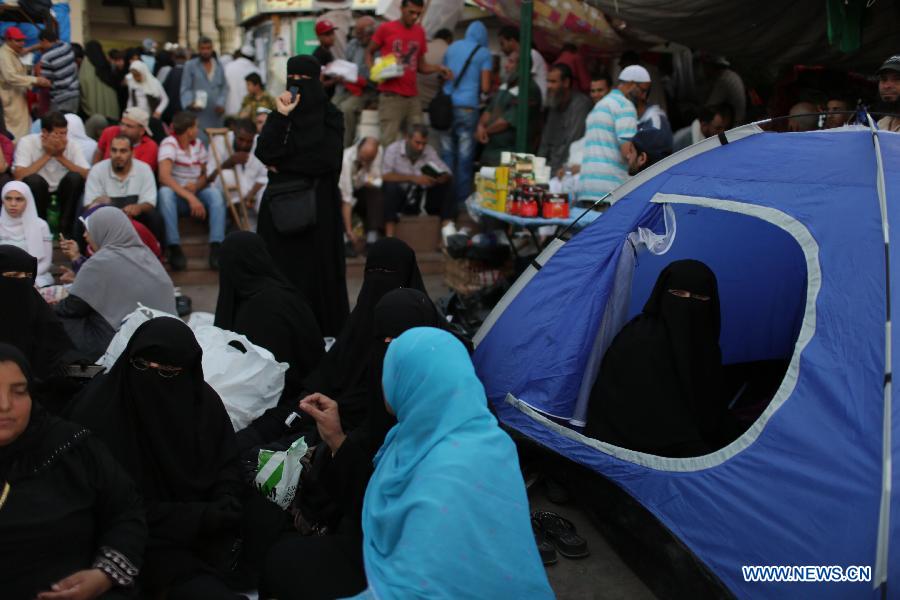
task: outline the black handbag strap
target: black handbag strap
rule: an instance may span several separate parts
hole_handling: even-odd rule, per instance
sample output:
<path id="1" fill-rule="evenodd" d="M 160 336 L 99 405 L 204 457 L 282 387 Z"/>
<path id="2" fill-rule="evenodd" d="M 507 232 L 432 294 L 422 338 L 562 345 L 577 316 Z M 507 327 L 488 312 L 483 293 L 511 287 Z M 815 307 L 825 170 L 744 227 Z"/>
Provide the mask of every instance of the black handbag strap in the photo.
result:
<path id="1" fill-rule="evenodd" d="M 474 56 L 480 48 L 477 44 L 473 50 L 468 57 L 459 75 L 455 77 L 453 82 L 452 89 L 455 90 L 459 82 L 462 78 L 466 72 Z"/>

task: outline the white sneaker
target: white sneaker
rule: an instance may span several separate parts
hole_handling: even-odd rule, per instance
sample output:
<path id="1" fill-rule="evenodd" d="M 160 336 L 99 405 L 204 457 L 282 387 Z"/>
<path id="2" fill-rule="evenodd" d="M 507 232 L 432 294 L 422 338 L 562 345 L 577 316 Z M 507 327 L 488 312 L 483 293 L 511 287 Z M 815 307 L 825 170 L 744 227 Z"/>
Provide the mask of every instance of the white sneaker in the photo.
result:
<path id="1" fill-rule="evenodd" d="M 442 240 L 445 246 L 447 242 L 448 237 L 457 233 L 456 225 L 452 222 L 450 222 L 442 227 L 441 232 Z"/>

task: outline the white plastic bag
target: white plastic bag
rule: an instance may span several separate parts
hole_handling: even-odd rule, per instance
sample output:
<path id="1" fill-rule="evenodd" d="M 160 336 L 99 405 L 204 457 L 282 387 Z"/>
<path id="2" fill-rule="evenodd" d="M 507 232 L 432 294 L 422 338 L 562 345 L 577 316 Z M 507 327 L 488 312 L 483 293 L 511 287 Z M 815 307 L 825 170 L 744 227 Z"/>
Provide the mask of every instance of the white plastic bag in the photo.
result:
<path id="1" fill-rule="evenodd" d="M 288 508 L 293 501 L 303 467 L 301 461 L 308 449 L 305 439 L 302 437 L 297 440 L 285 451 L 259 450 L 257 472 L 254 483 L 264 496 L 284 509 Z"/>
<path id="2" fill-rule="evenodd" d="M 120 355 L 125 349 L 130 339 L 137 328 L 145 322 L 154 318 L 161 317 L 169 317 L 178 318 L 177 316 L 161 311 L 146 307 L 138 302 L 138 308 L 127 316 L 125 318 L 121 326 L 112 339 L 106 351 L 97 363 L 108 371 L 114 364 Z"/>
<path id="3" fill-rule="evenodd" d="M 213 325 L 215 316 L 213 313 L 198 311 L 193 311 L 188 318 L 187 323 L 190 328 L 195 331 L 202 326 Z"/>
<path id="4" fill-rule="evenodd" d="M 285 374 L 289 367 L 287 363 L 278 363 L 271 352 L 250 342 L 245 336 L 210 325 L 196 327 L 194 334 L 203 351 L 202 365 L 205 380 L 220 395 L 236 432 L 243 429 L 264 412 L 276 405 L 284 388 Z M 234 346 L 239 345 L 244 351 Z"/>

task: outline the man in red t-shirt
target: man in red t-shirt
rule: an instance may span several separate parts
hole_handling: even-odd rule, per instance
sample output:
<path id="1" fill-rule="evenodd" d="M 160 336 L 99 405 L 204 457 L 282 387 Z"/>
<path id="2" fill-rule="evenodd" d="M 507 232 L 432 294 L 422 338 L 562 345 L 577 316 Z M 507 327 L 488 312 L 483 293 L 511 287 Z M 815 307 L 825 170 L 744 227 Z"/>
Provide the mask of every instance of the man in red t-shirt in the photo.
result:
<path id="1" fill-rule="evenodd" d="M 143 110 L 137 107 L 127 108 L 123 114 L 119 125 L 105 128 L 102 133 L 91 164 L 110 157 L 110 148 L 112 140 L 121 133 L 125 135 L 131 140 L 133 148 L 133 157 L 149 165 L 155 174 L 157 169 L 158 144 L 145 133 L 149 128 L 149 115 Z"/>
<path id="2" fill-rule="evenodd" d="M 446 79 L 452 78 L 452 72 L 444 66 L 427 64 L 424 59 L 427 46 L 424 28 L 417 24 L 424 10 L 424 0 L 403 0 L 401 6 L 401 16 L 400 20 L 383 23 L 376 31 L 366 51 L 366 61 L 371 69 L 376 51 L 381 55 L 394 54 L 404 69 L 404 75 L 386 80 L 379 85 L 379 118 L 381 133 L 381 145 L 386 146 L 394 142 L 409 125 L 422 122 L 422 108 L 419 99 L 416 72 L 426 75 L 438 72 Z"/>

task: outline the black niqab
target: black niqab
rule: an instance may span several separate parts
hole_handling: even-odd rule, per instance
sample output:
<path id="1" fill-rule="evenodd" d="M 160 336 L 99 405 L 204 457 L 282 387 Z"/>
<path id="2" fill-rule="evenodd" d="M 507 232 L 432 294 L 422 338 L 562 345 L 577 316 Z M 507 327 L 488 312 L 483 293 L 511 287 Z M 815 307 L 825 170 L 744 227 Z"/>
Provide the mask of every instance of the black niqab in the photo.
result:
<path id="1" fill-rule="evenodd" d="M 303 379 L 316 367 L 324 354 L 324 342 L 313 312 L 301 294 L 284 277 L 277 268 L 262 238 L 251 232 L 234 232 L 225 238 L 220 251 L 219 291 L 214 325 L 247 336 L 251 342 L 272 352 L 278 362 L 287 362 L 290 366 L 286 376 L 283 400 L 293 399 L 301 391 Z"/>
<path id="2" fill-rule="evenodd" d="M 39 381 L 44 381 L 61 370 L 64 365 L 64 355 L 74 347 L 58 317 L 34 288 L 37 259 L 18 247 L 0 244 L 0 338 L 0 342 L 9 343 L 20 350 L 31 365 L 35 378 Z M 14 278 L 1 276 L 5 272 L 24 272 L 33 274 L 31 278 Z"/>
<path id="3" fill-rule="evenodd" d="M 184 501 L 204 499 L 220 475 L 221 466 L 235 460 L 236 448 L 232 426 L 220 398 L 204 381 L 201 362 L 202 350 L 187 325 L 175 318 L 163 317 L 150 320 L 139 327 L 108 374 L 98 376 L 75 402 L 72 418 L 90 429 L 104 441 L 119 461 L 138 483 L 144 497 L 149 501 Z M 162 378 L 155 369 L 138 370 L 131 362 L 137 358 L 183 369 L 176 377 Z"/>
<path id="4" fill-rule="evenodd" d="M 339 403 L 342 420 L 350 426 L 359 424 L 367 411 L 366 397 L 373 383 L 366 377 L 373 359 L 373 342 L 375 338 L 375 307 L 388 292 L 401 288 L 412 288 L 424 293 L 425 288 L 416 260 L 415 253 L 407 244 L 395 238 L 384 238 L 373 245 L 367 257 L 363 283 L 354 309 L 332 348 L 325 356 L 318 367 L 305 382 L 306 389 L 311 392 L 319 392 L 333 398 Z"/>
<path id="5" fill-rule="evenodd" d="M 84 51 L 85 55 L 92 65 L 98 78 L 104 83 L 115 90 L 119 83 L 112 72 L 112 67 L 105 54 L 102 45 L 97 40 L 90 40 L 85 44 Z"/>
<path id="6" fill-rule="evenodd" d="M 716 276 L 705 264 L 694 260 L 682 260 L 671 263 L 660 274 L 642 313 L 629 322 L 616 337 L 603 359 L 599 376 L 592 391 L 585 434 L 633 450 L 665 456 L 679 457 L 700 455 L 716 449 L 725 406 L 721 394 L 721 352 L 718 344 L 721 318 Z M 708 297 L 708 301 L 674 296 L 669 290 L 682 290 Z"/>

